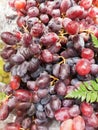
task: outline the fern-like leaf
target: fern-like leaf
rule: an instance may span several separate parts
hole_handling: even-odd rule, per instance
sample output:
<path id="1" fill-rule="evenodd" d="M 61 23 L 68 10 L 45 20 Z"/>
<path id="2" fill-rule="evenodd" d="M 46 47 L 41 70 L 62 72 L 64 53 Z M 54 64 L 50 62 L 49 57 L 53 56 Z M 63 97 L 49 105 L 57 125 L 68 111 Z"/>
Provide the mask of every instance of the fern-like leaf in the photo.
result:
<path id="1" fill-rule="evenodd" d="M 81 83 L 80 87 L 79 87 L 66 95 L 65 98 L 72 98 L 81 99 L 81 101 L 85 101 L 84 100 L 87 102 L 91 102 L 90 103 L 94 102 L 98 102 L 98 79 L 94 80 L 92 80 L 88 82 L 85 82 Z"/>
<path id="2" fill-rule="evenodd" d="M 92 33 L 91 36 L 94 47 L 98 48 L 98 39 L 96 37 L 96 35 L 95 37 Z"/>

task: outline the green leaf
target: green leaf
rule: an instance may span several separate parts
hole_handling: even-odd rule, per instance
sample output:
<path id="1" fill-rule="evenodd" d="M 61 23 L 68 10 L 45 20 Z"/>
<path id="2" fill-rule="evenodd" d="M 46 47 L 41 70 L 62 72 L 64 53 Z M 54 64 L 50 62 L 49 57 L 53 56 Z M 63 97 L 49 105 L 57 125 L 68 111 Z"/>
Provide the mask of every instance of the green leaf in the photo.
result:
<path id="1" fill-rule="evenodd" d="M 90 102 L 91 98 L 91 92 L 89 92 L 86 97 L 86 101 L 89 102 Z"/>
<path id="2" fill-rule="evenodd" d="M 6 98 L 6 94 L 4 92 L 0 92 L 0 102 L 1 102 Z"/>
<path id="3" fill-rule="evenodd" d="M 81 83 L 80 87 L 74 90 L 70 93 L 69 93 L 64 97 L 67 98 L 72 98 L 81 99 L 81 101 L 87 100 L 85 101 L 88 102 L 92 102 L 90 103 L 97 102 L 98 102 L 98 79 L 94 80 L 90 80 L 89 82 L 86 82 L 88 81 Z"/>
<path id="4" fill-rule="evenodd" d="M 97 96 L 98 96 L 96 92 L 92 92 L 91 96 L 92 96 L 91 100 L 90 101 L 91 103 L 96 101 L 97 100 Z"/>
<path id="5" fill-rule="evenodd" d="M 98 48 L 98 39 L 96 38 L 97 37 L 92 34 L 91 35 L 92 41 L 94 45 L 94 47 Z"/>
<path id="6" fill-rule="evenodd" d="M 94 90 L 98 91 L 98 83 L 96 83 L 96 82 L 92 80 L 91 83 L 93 86 Z"/>

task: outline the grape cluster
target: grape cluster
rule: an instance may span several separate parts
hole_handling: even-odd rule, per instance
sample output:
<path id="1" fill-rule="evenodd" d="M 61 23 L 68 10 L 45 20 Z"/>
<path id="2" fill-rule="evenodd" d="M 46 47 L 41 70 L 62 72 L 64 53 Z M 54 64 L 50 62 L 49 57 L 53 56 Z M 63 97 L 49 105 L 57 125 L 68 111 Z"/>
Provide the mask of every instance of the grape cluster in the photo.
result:
<path id="1" fill-rule="evenodd" d="M 4 70 L 11 73 L 11 79 L 9 84 L 5 85 L 5 93 L 9 96 L 6 101 L 4 101 L 0 107 L 0 120 L 5 120 L 8 116 L 10 112 L 15 111 L 16 117 L 15 122 L 8 123 L 3 130 L 49 130 L 49 125 L 48 123 L 52 120 L 56 120 L 61 123 L 60 130 L 94 130 L 98 129 L 98 103 L 91 104 L 86 102 L 81 102 L 80 100 L 76 99 L 65 98 L 65 95 L 76 89 L 80 85 L 82 81 L 89 81 L 98 77 L 98 48 L 94 47 L 92 39 L 91 34 L 95 35 L 98 39 L 98 7 L 97 0 L 32 0 L 10 0 L 9 4 L 17 13 L 17 19 L 16 23 L 19 29 L 18 31 L 10 32 L 5 32 L 1 33 L 1 38 L 4 43 L 4 47 L 1 53 L 2 58 L 5 60 Z"/>

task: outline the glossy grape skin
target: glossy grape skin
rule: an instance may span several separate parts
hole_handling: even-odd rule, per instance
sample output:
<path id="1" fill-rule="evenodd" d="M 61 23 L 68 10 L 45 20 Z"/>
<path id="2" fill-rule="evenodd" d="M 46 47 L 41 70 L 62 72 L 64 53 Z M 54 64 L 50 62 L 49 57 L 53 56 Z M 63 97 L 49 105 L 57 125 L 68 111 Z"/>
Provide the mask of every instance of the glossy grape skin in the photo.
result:
<path id="1" fill-rule="evenodd" d="M 1 53 L 2 58 L 7 59 L 11 56 L 11 55 L 16 53 L 16 50 L 14 48 L 10 47 L 5 47 Z"/>
<path id="2" fill-rule="evenodd" d="M 16 98 L 21 101 L 31 101 L 32 99 L 32 93 L 28 91 L 23 89 L 18 89 L 20 90 L 16 90 L 14 95 L 15 95 Z"/>
<path id="3" fill-rule="evenodd" d="M 55 90 L 58 95 L 64 96 L 66 93 L 66 87 L 64 83 L 65 82 L 59 81 L 57 81 L 55 85 Z"/>
<path id="4" fill-rule="evenodd" d="M 73 120 L 72 119 L 68 119 L 64 121 L 63 121 L 60 126 L 60 130 L 66 130 L 64 129 L 73 130 L 72 128 L 73 124 Z"/>
<path id="5" fill-rule="evenodd" d="M 92 50 L 88 48 L 84 48 L 83 50 L 82 48 L 81 57 L 84 58 L 89 59 L 87 60 L 93 59 L 94 55 L 94 54 L 93 50 Z"/>
<path id="6" fill-rule="evenodd" d="M 67 24 L 66 29 L 66 30 L 69 34 L 74 35 L 78 33 L 79 31 L 79 26 L 78 22 L 74 21 L 71 21 Z"/>
<path id="7" fill-rule="evenodd" d="M 18 10 L 24 9 L 26 5 L 26 1 L 24 0 L 15 0 L 14 3 L 14 7 Z"/>
<path id="8" fill-rule="evenodd" d="M 68 112 L 68 108 L 64 107 L 62 107 L 62 108 L 56 111 L 55 113 L 55 117 L 57 121 L 62 121 L 66 120 L 70 118 L 70 116 Z"/>
<path id="9" fill-rule="evenodd" d="M 29 128 L 30 128 L 32 121 L 30 117 L 25 118 L 22 122 L 22 128 L 26 129 Z"/>
<path id="10" fill-rule="evenodd" d="M 1 34 L 1 38 L 6 44 L 10 45 L 14 45 L 19 42 L 20 39 L 19 39 L 13 34 L 9 32 L 2 32 Z"/>
<path id="11" fill-rule="evenodd" d="M 39 15 L 39 9 L 36 7 L 31 7 L 29 8 L 27 13 L 29 17 L 35 17 Z"/>
<path id="12" fill-rule="evenodd" d="M 71 7 L 71 1 L 66 0 L 62 0 L 60 7 L 60 9 L 62 13 L 66 13 L 67 9 Z"/>
<path id="13" fill-rule="evenodd" d="M 4 120 L 8 117 L 9 113 L 9 108 L 7 104 L 2 104 L 0 107 L 0 120 Z"/>
<path id="14" fill-rule="evenodd" d="M 85 123 L 83 117 L 81 117 L 80 115 L 76 117 L 73 119 L 73 128 L 72 126 L 73 130 L 80 130 L 78 129 L 84 130 L 85 128 Z"/>
<path id="15" fill-rule="evenodd" d="M 77 73 L 79 73 L 81 75 L 85 75 L 89 73 L 91 68 L 90 65 L 89 61 L 85 59 L 81 59 L 78 63 L 77 61 L 76 68 Z"/>
<path id="16" fill-rule="evenodd" d="M 27 0 L 26 6 L 26 10 L 28 10 L 30 7 L 38 5 L 37 4 L 35 0 Z"/>
<path id="17" fill-rule="evenodd" d="M 47 116 L 48 117 L 52 119 L 53 117 L 54 119 L 54 113 L 51 107 L 50 103 L 49 103 L 45 105 L 45 112 Z"/>
<path id="18" fill-rule="evenodd" d="M 55 44 L 59 38 L 56 33 L 48 33 L 44 35 L 43 35 L 40 40 L 41 43 L 46 46 L 49 45 Z"/>
<path id="19" fill-rule="evenodd" d="M 41 23 L 38 23 L 34 24 L 35 25 L 31 28 L 31 32 L 30 32 L 32 36 L 37 37 L 41 36 L 43 34 L 44 30 L 44 25 Z"/>
<path id="20" fill-rule="evenodd" d="M 83 15 L 84 11 L 84 8 L 76 5 L 77 6 L 73 6 L 69 8 L 66 12 L 67 17 L 73 19 L 77 18 L 78 16 L 78 18 Z"/>

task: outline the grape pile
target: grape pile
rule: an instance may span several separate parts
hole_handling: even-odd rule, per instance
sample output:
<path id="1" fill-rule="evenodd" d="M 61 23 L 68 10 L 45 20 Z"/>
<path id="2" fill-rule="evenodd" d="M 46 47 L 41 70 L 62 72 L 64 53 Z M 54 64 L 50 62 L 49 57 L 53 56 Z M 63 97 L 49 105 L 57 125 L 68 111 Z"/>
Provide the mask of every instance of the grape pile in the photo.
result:
<path id="1" fill-rule="evenodd" d="M 9 3 L 10 7 L 17 12 L 17 19 L 16 23 L 19 29 L 18 31 L 8 32 L 1 32 L 1 38 L 4 43 L 4 48 L 1 53 L 1 57 L 5 60 L 4 71 L 11 73 L 11 79 L 9 84 L 5 85 L 5 92 L 9 97 L 5 101 L 1 103 L 0 110 L 0 120 L 4 120 L 8 117 L 9 113 L 13 111 L 16 113 L 16 117 L 15 122 L 8 123 L 3 130 L 48 130 L 49 128 L 48 123 L 52 120 L 56 120 L 61 123 L 60 126 L 60 130 L 98 130 L 98 103 L 96 102 L 91 104 L 84 101 L 82 102 L 77 99 L 65 98 L 66 95 L 77 88 L 78 88 L 82 81 L 89 81 L 98 77 L 98 48 L 94 47 L 92 39 L 91 34 L 95 35 L 98 39 L 98 0 L 10 0 Z"/>

